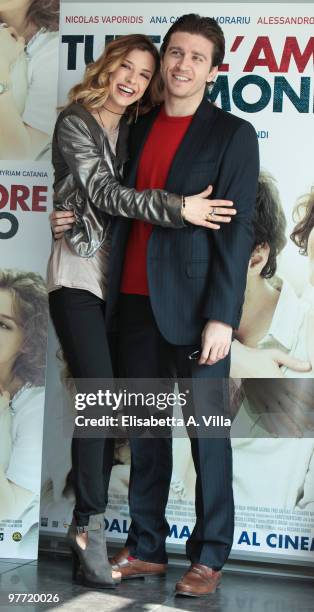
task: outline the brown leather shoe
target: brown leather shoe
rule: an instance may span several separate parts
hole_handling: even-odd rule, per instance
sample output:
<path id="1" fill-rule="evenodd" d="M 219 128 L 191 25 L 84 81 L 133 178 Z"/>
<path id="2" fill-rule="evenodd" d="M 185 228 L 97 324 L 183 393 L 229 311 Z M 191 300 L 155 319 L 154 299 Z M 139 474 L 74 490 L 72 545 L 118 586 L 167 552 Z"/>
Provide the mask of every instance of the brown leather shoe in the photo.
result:
<path id="1" fill-rule="evenodd" d="M 164 577 L 168 566 L 165 564 L 153 563 L 140 560 L 130 556 L 130 552 L 128 548 L 125 547 L 114 557 L 110 561 L 112 565 L 112 569 L 120 572 L 122 579 L 144 578 L 147 576 L 151 576 Z"/>
<path id="2" fill-rule="evenodd" d="M 191 564 L 189 570 L 185 573 L 180 581 L 176 585 L 175 595 L 182 595 L 194 597 L 201 597 L 215 592 L 217 587 L 220 585 L 221 573 L 220 571 L 216 571 L 202 564 Z"/>

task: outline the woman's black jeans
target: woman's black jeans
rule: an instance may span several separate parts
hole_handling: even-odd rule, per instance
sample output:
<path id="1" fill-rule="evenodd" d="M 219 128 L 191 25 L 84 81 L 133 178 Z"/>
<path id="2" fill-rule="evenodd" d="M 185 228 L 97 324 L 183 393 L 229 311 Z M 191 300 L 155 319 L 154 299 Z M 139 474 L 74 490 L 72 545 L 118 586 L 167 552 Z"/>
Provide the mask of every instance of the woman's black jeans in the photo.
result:
<path id="1" fill-rule="evenodd" d="M 69 368 L 71 376 L 76 379 L 101 378 L 112 378 L 112 370 L 107 336 L 105 324 L 105 302 L 90 292 L 85 290 L 62 287 L 49 294 L 50 315 L 60 342 L 64 357 Z M 88 525 L 90 515 L 104 512 L 107 505 L 109 481 L 113 462 L 114 446 L 114 439 L 87 437 L 72 437 L 72 469 L 76 500 L 74 513 L 78 526 Z"/>

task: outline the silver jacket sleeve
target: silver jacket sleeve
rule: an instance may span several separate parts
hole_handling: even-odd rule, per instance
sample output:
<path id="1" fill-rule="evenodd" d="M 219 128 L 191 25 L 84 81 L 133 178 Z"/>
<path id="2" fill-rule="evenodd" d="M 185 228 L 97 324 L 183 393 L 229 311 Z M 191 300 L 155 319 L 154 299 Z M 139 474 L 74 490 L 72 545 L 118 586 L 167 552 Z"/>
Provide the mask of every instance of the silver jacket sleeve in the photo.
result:
<path id="1" fill-rule="evenodd" d="M 102 155 L 82 118 L 72 115 L 64 118 L 59 125 L 57 135 L 58 146 L 67 165 L 77 185 L 88 201 L 99 210 L 110 215 L 127 217 L 146 221 L 160 226 L 177 228 L 184 227 L 184 223 L 181 213 L 181 197 L 162 190 L 147 190 L 139 192 L 132 188 L 127 188 L 121 185 L 113 175 L 106 156 L 112 153 L 106 151 Z"/>

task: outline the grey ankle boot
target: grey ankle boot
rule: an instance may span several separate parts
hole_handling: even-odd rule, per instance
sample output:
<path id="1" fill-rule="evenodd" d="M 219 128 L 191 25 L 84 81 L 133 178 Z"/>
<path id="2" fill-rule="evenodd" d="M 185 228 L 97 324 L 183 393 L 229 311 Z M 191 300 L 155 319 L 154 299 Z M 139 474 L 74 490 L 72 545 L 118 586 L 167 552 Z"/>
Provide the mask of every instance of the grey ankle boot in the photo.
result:
<path id="1" fill-rule="evenodd" d="M 88 525 L 83 527 L 77 526 L 74 516 L 68 531 L 67 537 L 72 549 L 72 576 L 73 580 L 90 587 L 103 588 L 115 588 L 119 581 L 112 579 L 112 568 L 108 560 L 104 531 L 104 513 L 90 516 Z M 77 542 L 76 535 L 87 531 L 88 537 L 86 548 L 82 549 Z"/>

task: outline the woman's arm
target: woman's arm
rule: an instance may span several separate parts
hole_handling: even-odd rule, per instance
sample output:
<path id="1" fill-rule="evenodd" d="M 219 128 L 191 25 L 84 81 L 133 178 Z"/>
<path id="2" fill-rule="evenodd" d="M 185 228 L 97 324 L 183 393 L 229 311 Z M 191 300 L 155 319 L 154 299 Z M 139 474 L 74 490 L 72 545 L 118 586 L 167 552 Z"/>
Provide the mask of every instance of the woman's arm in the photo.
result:
<path id="1" fill-rule="evenodd" d="M 49 135 L 42 132 L 25 124 L 17 111 L 11 91 L 10 90 L 0 95 L 0 159 L 35 159 L 40 152 L 49 140 Z M 2 72 L 0 66 L 0 82 L 3 82 Z"/>
<path id="2" fill-rule="evenodd" d="M 6 471 L 0 465 L 0 516 L 6 518 L 20 516 L 28 506 L 31 500 L 39 495 L 41 475 L 42 440 L 44 402 L 44 391 L 42 387 L 26 389 L 23 395 L 23 403 L 12 417 L 12 446 L 9 463 Z"/>
<path id="3" fill-rule="evenodd" d="M 305 477 L 304 481 L 300 487 L 298 493 L 299 493 L 299 497 L 296 503 L 295 509 L 306 510 L 314 513 L 314 452 L 312 452 Z"/>
<path id="4" fill-rule="evenodd" d="M 19 518 L 27 507 L 34 496 L 34 493 L 12 482 L 6 478 L 2 465 L 0 465 L 0 520 L 13 519 Z"/>
<path id="5" fill-rule="evenodd" d="M 0 95 L 0 159 L 31 159 L 35 158 L 49 140 L 49 135 L 24 123 L 17 109 L 11 88 L 10 79 L 10 67 L 18 57 L 24 50 L 24 41 L 21 37 L 13 36 L 11 28 L 2 28 L 0 31 L 0 82 L 4 87 L 4 91 Z"/>
<path id="6" fill-rule="evenodd" d="M 311 308 L 307 314 L 306 318 L 307 340 L 308 355 L 309 361 L 311 365 L 313 374 L 312 375 L 314 379 L 314 308 Z"/>
<path id="7" fill-rule="evenodd" d="M 182 197 L 159 189 L 153 190 L 149 189 L 139 192 L 132 188 L 123 187 L 112 174 L 108 165 L 93 139 L 84 121 L 75 115 L 68 115 L 60 120 L 56 129 L 56 140 L 63 157 L 76 181 L 79 188 L 96 208 L 110 215 L 139 219 L 166 227 L 184 227 L 185 221 L 209 228 L 216 228 L 217 224 L 205 220 L 211 209 L 211 203 L 207 198 L 211 191 L 211 188 L 199 195 L 186 198 L 184 219 L 181 214 Z M 225 210 L 231 215 L 232 202 L 223 202 L 225 209 L 220 208 L 220 212 Z M 56 208 L 62 208 L 62 196 L 56 203 Z M 219 207 L 219 203 L 215 201 L 214 205 Z M 56 192 L 59 184 L 55 184 Z M 214 220 L 221 220 L 220 216 Z"/>
<path id="8" fill-rule="evenodd" d="M 5 470 L 8 466 L 10 457 L 12 444 L 11 435 L 12 416 L 9 403 L 10 397 L 9 393 L 4 391 L 0 384 L 0 466 Z"/>

